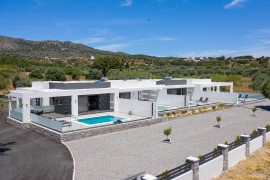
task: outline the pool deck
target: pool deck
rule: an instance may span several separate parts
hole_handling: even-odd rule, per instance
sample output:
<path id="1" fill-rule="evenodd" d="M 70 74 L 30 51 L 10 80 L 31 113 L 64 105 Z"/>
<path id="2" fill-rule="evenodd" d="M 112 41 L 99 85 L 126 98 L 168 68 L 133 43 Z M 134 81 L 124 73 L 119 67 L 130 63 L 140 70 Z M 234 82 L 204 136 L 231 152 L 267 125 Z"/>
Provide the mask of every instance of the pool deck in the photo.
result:
<path id="1" fill-rule="evenodd" d="M 149 126 L 126 130 L 67 142 L 65 143 L 70 149 L 75 160 L 75 179 L 99 179 L 103 180 L 110 179 L 123 179 L 143 171 L 156 176 L 166 170 L 174 168 L 184 163 L 186 158 L 191 155 L 195 156 L 202 155 L 211 151 L 220 143 L 224 143 L 225 141 L 232 142 L 236 136 L 245 133 L 250 134 L 253 129 L 270 123 L 270 101 L 241 106 L 237 106 L 227 109 L 200 114 L 173 120 Z M 163 134 L 163 129 L 172 127 L 172 133 L 170 137 L 173 143 L 169 144 L 162 142 L 166 137 Z M 221 124 L 222 128 L 215 128 L 216 122 L 216 118 L 219 114 L 222 118 Z M 257 117 L 252 116 L 252 107 L 257 105 Z"/>

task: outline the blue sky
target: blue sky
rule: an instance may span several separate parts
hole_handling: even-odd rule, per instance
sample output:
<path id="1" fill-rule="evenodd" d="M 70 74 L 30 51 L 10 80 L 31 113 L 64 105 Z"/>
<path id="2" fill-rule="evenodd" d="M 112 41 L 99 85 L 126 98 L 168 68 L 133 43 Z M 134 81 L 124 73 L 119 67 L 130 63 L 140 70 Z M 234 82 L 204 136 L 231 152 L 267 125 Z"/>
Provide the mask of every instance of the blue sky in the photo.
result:
<path id="1" fill-rule="evenodd" d="M 192 56 L 235 56 L 239 55 L 270 56 L 270 15 L 269 11 L 270 5 L 270 0 L 0 0 L 0 35 L 23 38 L 33 40 L 51 40 L 70 41 L 87 45 L 94 48 L 113 51 L 121 51 L 133 54 L 143 54 L 159 56 L 176 56 L 181 57 Z"/>

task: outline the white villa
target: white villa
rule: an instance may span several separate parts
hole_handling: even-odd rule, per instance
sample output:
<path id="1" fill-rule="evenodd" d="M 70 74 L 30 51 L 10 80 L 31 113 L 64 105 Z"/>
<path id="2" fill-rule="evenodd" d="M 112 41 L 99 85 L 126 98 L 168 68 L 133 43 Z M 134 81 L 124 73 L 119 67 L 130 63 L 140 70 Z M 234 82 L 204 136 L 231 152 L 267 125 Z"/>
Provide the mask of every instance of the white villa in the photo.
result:
<path id="1" fill-rule="evenodd" d="M 158 112 L 172 109 L 176 109 L 200 105 L 207 103 L 224 103 L 237 104 L 238 100 L 238 94 L 233 92 L 233 82 L 214 82 L 210 79 L 177 79 L 167 78 L 163 79 L 131 80 L 108 80 L 103 77 L 100 81 L 72 81 L 62 82 L 58 81 L 32 82 L 32 87 L 28 88 L 18 88 L 14 91 L 11 91 L 9 95 L 9 119 L 23 123 L 28 123 L 32 122 L 60 132 L 71 130 L 76 130 L 115 122 L 116 120 L 131 121 L 142 119 L 158 118 Z M 221 92 L 219 88 L 223 86 L 229 87 L 230 92 Z M 109 117 L 104 119 L 105 115 Z"/>

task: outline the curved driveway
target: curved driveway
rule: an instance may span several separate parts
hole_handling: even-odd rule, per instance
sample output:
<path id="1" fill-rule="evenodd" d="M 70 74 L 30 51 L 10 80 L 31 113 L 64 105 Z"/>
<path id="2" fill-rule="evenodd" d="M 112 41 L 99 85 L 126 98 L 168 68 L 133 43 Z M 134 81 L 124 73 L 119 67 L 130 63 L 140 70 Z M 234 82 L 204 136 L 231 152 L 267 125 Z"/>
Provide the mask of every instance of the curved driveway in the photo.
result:
<path id="1" fill-rule="evenodd" d="M 0 173 L 1 179 L 9 180 L 12 179 L 25 179 L 29 180 L 34 179 L 40 179 L 38 180 L 47 179 L 68 180 L 72 179 L 73 171 L 73 161 L 70 153 L 68 149 L 62 144 L 49 139 L 37 133 L 30 130 L 22 130 L 9 125 L 5 121 L 6 114 L 4 115 L 2 114 L 0 118 Z"/>

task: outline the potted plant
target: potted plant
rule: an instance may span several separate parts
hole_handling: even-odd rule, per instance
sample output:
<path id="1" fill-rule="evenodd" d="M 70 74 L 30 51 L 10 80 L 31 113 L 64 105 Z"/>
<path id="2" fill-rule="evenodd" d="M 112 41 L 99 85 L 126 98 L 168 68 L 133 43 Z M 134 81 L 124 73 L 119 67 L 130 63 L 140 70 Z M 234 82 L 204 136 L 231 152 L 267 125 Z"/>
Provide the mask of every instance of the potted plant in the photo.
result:
<path id="1" fill-rule="evenodd" d="M 216 120 L 218 124 L 216 127 L 221 128 L 220 121 L 221 123 L 221 119 L 222 120 L 220 115 L 216 117 Z"/>
<path id="2" fill-rule="evenodd" d="M 164 141 L 165 142 L 171 143 L 171 139 L 170 141 L 169 136 L 171 133 L 172 128 L 170 127 L 171 128 L 167 128 L 163 130 L 164 135 L 167 136 L 167 140 L 166 138 Z"/>
<path id="3" fill-rule="evenodd" d="M 257 108 L 255 107 L 252 108 L 253 116 L 257 117 L 255 116 L 258 116 L 254 113 L 257 111 Z"/>

